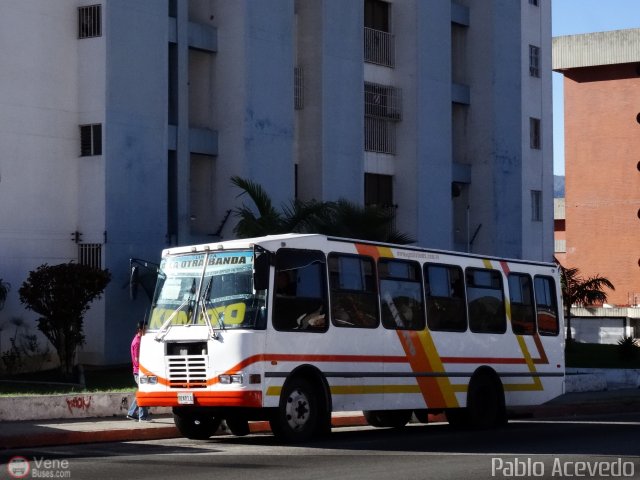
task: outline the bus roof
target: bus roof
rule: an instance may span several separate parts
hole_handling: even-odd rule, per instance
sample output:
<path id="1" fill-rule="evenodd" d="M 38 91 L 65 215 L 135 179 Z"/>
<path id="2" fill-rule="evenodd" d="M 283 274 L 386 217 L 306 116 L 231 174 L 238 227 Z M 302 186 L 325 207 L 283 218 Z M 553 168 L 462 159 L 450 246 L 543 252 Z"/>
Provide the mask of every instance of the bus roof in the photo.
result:
<path id="1" fill-rule="evenodd" d="M 162 256 L 190 253 L 236 249 L 249 249 L 257 245 L 269 251 L 274 251 L 284 246 L 289 241 L 303 238 L 310 248 L 318 248 L 322 245 L 326 245 L 330 242 L 336 242 L 352 244 L 356 243 L 366 245 L 386 247 L 395 249 L 460 257 L 484 259 L 542 266 L 557 267 L 554 263 L 541 261 L 518 259 L 447 250 L 433 249 L 412 245 L 395 244 L 365 240 L 329 236 L 321 234 L 307 234 L 289 233 L 242 239 L 238 239 L 194 245 L 167 248 L 163 250 Z"/>

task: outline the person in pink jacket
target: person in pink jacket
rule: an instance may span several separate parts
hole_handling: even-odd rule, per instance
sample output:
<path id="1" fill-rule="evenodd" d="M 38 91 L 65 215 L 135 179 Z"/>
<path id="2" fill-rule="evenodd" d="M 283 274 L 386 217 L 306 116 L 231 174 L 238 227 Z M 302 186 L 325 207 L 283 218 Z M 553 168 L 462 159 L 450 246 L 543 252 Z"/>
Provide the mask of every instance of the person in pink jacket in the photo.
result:
<path id="1" fill-rule="evenodd" d="M 133 370 L 133 375 L 137 385 L 139 381 L 139 362 L 141 338 L 144 332 L 144 322 L 139 322 L 137 326 L 136 333 L 131 344 L 131 355 Z M 127 418 L 143 422 L 150 421 L 149 414 L 147 407 L 138 407 L 135 395 L 127 414 Z"/>

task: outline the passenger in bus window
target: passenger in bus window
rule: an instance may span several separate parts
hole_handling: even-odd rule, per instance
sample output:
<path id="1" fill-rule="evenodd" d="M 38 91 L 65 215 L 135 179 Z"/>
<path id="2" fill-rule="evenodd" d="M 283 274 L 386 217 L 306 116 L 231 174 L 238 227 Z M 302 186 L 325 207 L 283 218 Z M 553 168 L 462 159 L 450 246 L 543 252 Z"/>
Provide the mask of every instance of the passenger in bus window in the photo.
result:
<path id="1" fill-rule="evenodd" d="M 282 270 L 277 272 L 276 283 L 276 295 L 289 296 L 296 296 L 296 282 L 293 277 L 295 272 Z"/>

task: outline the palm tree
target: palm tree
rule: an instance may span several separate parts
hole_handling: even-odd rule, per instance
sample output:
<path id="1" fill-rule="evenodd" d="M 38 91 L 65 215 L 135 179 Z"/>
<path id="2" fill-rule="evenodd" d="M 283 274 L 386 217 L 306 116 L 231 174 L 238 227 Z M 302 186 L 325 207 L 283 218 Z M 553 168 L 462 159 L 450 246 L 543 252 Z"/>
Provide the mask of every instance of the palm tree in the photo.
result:
<path id="1" fill-rule="evenodd" d="M 566 268 L 558 263 L 560 269 L 562 294 L 565 311 L 565 316 L 567 328 L 567 341 L 572 341 L 571 330 L 571 305 L 585 306 L 604 303 L 607 299 L 607 295 L 603 290 L 605 287 L 615 291 L 614 285 L 607 278 L 596 275 L 589 277 L 585 279 L 580 276 L 580 272 L 578 268 Z"/>
<path id="2" fill-rule="evenodd" d="M 408 244 L 416 241 L 408 235 L 393 229 L 395 214 L 393 209 L 375 206 L 361 206 L 342 199 L 334 202 L 325 202 L 325 208 L 321 215 L 313 219 L 312 225 L 315 231 L 329 235 L 342 237 L 401 244 Z"/>
<path id="3" fill-rule="evenodd" d="M 235 176 L 230 179 L 234 185 L 242 190 L 241 195 L 247 194 L 255 205 L 255 210 L 245 205 L 235 209 L 235 215 L 240 219 L 234 230 L 235 235 L 245 238 L 280 233 L 320 233 L 328 235 L 404 244 L 412 243 L 416 241 L 406 234 L 396 231 L 393 227 L 394 213 L 388 209 L 377 207 L 364 207 L 342 199 L 334 202 L 321 202 L 314 200 L 307 201 L 295 200 L 278 211 L 262 186 L 249 180 Z"/>
<path id="4" fill-rule="evenodd" d="M 247 194 L 255 205 L 258 215 L 255 214 L 253 209 L 245 205 L 234 210 L 234 214 L 240 219 L 233 232 L 240 238 L 247 238 L 272 234 L 296 232 L 306 232 L 310 230 L 309 221 L 322 213 L 324 207 L 322 203 L 314 201 L 305 202 L 296 200 L 283 207 L 281 212 L 276 210 L 269 196 L 262 186 L 249 180 L 235 176 L 230 179 L 234 185 L 242 190 L 239 196 Z"/>

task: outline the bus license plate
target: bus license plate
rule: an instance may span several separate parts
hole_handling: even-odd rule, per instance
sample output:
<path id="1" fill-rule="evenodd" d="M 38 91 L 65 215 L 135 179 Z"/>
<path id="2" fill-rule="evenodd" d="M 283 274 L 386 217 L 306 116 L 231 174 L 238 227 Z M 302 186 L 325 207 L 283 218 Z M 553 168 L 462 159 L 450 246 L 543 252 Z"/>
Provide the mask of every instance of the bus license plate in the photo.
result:
<path id="1" fill-rule="evenodd" d="M 178 403 L 181 404 L 194 404 L 194 397 L 192 392 L 186 392 L 184 393 L 178 393 Z"/>

